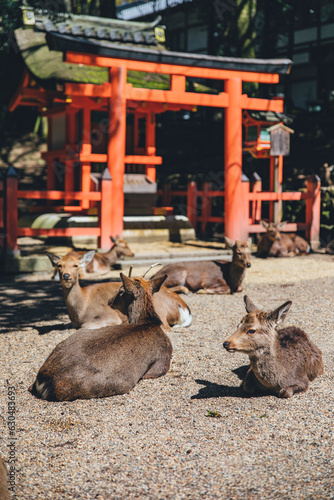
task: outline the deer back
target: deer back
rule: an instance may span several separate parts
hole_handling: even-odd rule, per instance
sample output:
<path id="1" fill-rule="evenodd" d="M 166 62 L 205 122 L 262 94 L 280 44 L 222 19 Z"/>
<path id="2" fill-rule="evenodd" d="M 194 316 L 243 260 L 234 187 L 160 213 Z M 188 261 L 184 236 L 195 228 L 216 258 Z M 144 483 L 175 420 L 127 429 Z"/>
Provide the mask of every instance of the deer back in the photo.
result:
<path id="1" fill-rule="evenodd" d="M 0 499 L 3 500 L 10 500 L 10 495 L 8 487 L 7 469 L 4 461 L 0 456 Z"/>
<path id="2" fill-rule="evenodd" d="M 127 309 L 130 324 L 108 327 L 93 331 L 82 329 L 58 345 L 50 355 L 41 368 L 34 383 L 29 389 L 31 393 L 42 399 L 64 401 L 97 397 L 105 397 L 129 392 L 141 378 L 155 378 L 163 375 L 168 371 L 172 355 L 172 344 L 161 328 L 161 322 L 153 307 L 152 294 L 162 280 L 156 281 L 143 289 L 142 285 L 121 274 L 123 284 L 114 300 L 114 307 L 118 308 L 123 312 Z"/>

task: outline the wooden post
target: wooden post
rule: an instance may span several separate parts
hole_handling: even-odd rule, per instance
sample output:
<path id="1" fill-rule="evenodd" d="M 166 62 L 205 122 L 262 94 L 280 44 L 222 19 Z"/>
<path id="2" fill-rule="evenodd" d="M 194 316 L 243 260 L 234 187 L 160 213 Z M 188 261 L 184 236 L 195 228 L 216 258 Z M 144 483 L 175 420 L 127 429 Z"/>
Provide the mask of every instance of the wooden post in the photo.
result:
<path id="1" fill-rule="evenodd" d="M 92 151 L 90 136 L 91 138 L 91 112 L 89 107 L 87 107 L 82 110 L 83 119 L 82 122 L 82 138 L 81 153 L 86 155 L 90 155 Z M 81 165 L 81 192 L 90 192 L 90 185 L 91 163 L 89 162 L 83 162 Z M 90 204 L 89 200 L 82 200 L 81 205 L 82 209 L 88 209 Z"/>
<path id="2" fill-rule="evenodd" d="M 251 204 L 251 214 L 252 224 L 254 224 L 260 221 L 262 217 L 262 204 L 261 200 L 253 200 Z M 252 175 L 252 177 L 250 186 L 252 193 L 262 192 L 262 179 L 255 171 Z"/>
<path id="3" fill-rule="evenodd" d="M 211 210 L 212 202 L 210 195 L 209 197 L 209 192 L 211 189 L 211 184 L 206 182 L 203 185 L 202 207 L 202 216 L 201 231 L 204 235 L 208 221 L 208 216 L 209 218 L 211 214 Z"/>
<path id="4" fill-rule="evenodd" d="M 321 188 L 320 178 L 316 175 L 311 175 L 308 179 L 306 184 L 307 188 L 308 197 L 306 200 L 306 223 L 310 225 L 306 233 L 306 237 L 310 243 L 312 249 L 317 249 L 320 245 L 320 225 L 321 203 L 321 193 L 320 186 Z"/>
<path id="5" fill-rule="evenodd" d="M 270 156 L 270 175 L 269 190 L 270 192 L 274 192 L 274 180 L 275 162 L 275 158 L 274 156 Z M 274 201 L 270 201 L 269 204 L 269 220 L 272 221 L 274 220 Z"/>
<path id="6" fill-rule="evenodd" d="M 155 141 L 155 112 L 151 112 L 146 115 L 146 154 L 149 156 L 155 156 L 156 152 Z M 156 167 L 153 165 L 145 165 L 145 172 L 147 176 L 152 182 L 156 182 Z"/>
<path id="7" fill-rule="evenodd" d="M 10 166 L 7 172 L 6 180 L 5 199 L 5 219 L 6 241 L 6 251 L 10 253 L 18 250 L 17 242 L 18 212 L 17 194 L 18 188 L 18 183 L 17 174 L 14 168 Z"/>
<path id="8" fill-rule="evenodd" d="M 75 177 L 74 166 L 75 164 L 71 156 L 73 156 L 75 148 L 75 121 L 76 115 L 72 110 L 66 112 L 66 137 L 67 155 L 65 159 L 65 180 L 64 185 L 65 191 L 74 191 L 75 185 Z M 65 200 L 65 205 L 69 205 L 73 202 L 70 200 Z"/>
<path id="9" fill-rule="evenodd" d="M 101 199 L 99 215 L 99 223 L 101 232 L 98 243 L 99 248 L 106 250 L 110 249 L 110 236 L 112 236 L 112 232 L 111 215 L 113 206 L 112 199 L 112 181 L 110 173 L 107 167 L 102 175 L 101 186 Z"/>
<path id="10" fill-rule="evenodd" d="M 187 192 L 187 216 L 192 226 L 194 227 L 194 228 L 196 232 L 197 220 L 197 187 L 195 182 L 191 181 L 188 185 Z"/>
<path id="11" fill-rule="evenodd" d="M 242 214 L 240 231 L 240 235 L 238 239 L 242 241 L 246 241 L 249 235 L 249 229 L 248 231 L 250 212 L 249 195 L 250 185 L 248 177 L 244 174 L 242 174 L 240 206 L 242 207 Z"/>
<path id="12" fill-rule="evenodd" d="M 164 184 L 163 187 L 162 202 L 162 206 L 167 206 L 165 207 L 171 206 L 171 184 Z"/>
<path id="13" fill-rule="evenodd" d="M 123 229 L 124 203 L 124 184 L 125 162 L 126 126 L 126 107 L 125 90 L 127 73 L 125 67 L 121 68 L 114 68 L 110 69 L 111 96 L 108 101 L 109 126 L 108 131 L 108 155 L 107 164 L 112 180 L 112 197 L 113 203 L 110 215 L 111 219 L 112 236 L 122 235 Z"/>
<path id="14" fill-rule="evenodd" d="M 241 178 L 242 176 L 242 108 L 241 104 L 242 92 L 242 80 L 239 78 L 230 78 L 225 81 L 225 91 L 229 97 L 229 104 L 225 111 L 225 214 L 225 235 L 234 240 L 241 240 L 244 232 L 245 221 L 243 220 L 244 216 L 244 206 L 240 202 L 242 194 Z"/>

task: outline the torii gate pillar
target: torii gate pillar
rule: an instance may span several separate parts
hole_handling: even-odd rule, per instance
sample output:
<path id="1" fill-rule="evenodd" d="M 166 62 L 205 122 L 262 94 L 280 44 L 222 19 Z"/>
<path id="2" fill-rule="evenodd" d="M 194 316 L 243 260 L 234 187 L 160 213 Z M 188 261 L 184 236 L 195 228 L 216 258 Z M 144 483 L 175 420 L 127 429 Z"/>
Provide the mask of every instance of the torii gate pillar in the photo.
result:
<path id="1" fill-rule="evenodd" d="M 242 80 L 239 78 L 230 78 L 225 81 L 225 91 L 229 97 L 229 103 L 227 108 L 225 108 L 225 231 L 225 235 L 234 240 L 240 240 L 245 241 L 248 237 L 248 221 L 245 217 L 245 202 L 242 187 Z"/>
<path id="2" fill-rule="evenodd" d="M 125 90 L 127 74 L 126 68 L 122 67 L 118 68 L 110 68 L 111 97 L 109 98 L 108 113 L 109 124 L 108 131 L 107 165 L 112 179 L 112 211 L 110 215 L 110 226 L 111 236 L 122 236 L 123 228 L 124 202 L 124 189 L 125 155 L 126 131 L 126 105 Z M 104 247 L 107 243 L 103 241 Z"/>

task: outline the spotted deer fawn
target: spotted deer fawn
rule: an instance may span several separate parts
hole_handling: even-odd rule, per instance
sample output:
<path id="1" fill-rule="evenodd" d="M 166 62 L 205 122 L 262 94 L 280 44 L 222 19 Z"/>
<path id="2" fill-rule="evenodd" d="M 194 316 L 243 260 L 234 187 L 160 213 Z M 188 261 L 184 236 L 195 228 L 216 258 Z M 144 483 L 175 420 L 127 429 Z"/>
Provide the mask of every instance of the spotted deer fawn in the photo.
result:
<path id="1" fill-rule="evenodd" d="M 129 247 L 126 241 L 117 237 L 116 238 L 110 237 L 113 244 L 109 251 L 104 253 L 96 253 L 91 261 L 87 263 L 84 267 L 80 269 L 80 277 L 85 277 L 86 274 L 103 274 L 109 272 L 119 258 L 124 257 L 133 257 L 134 254 Z M 85 254 L 87 251 L 77 251 L 73 250 L 66 255 L 71 256 L 79 257 Z M 59 280 L 59 275 L 56 267 L 53 274 L 52 279 Z"/>
<path id="2" fill-rule="evenodd" d="M 59 275 L 67 310 L 74 328 L 82 328 L 95 329 L 110 325 L 120 324 L 127 321 L 127 317 L 119 311 L 108 306 L 108 301 L 117 294 L 122 282 L 112 282 L 91 284 L 85 287 L 80 287 L 79 278 L 80 269 L 90 263 L 94 256 L 95 251 L 90 251 L 80 255 L 73 255 L 69 254 L 61 258 L 51 253 L 46 252 L 53 266 L 56 268 Z M 192 321 L 192 316 L 189 308 L 185 302 L 176 294 L 162 286 L 159 292 L 153 295 L 154 306 L 160 318 L 165 329 L 168 330 L 172 327 L 180 326 L 185 327 L 190 325 Z"/>
<path id="3" fill-rule="evenodd" d="M 250 361 L 250 365 L 243 383 L 243 389 L 248 393 L 252 393 L 256 390 L 271 392 L 282 398 L 289 398 L 295 393 L 304 392 L 308 389 L 309 381 L 313 381 L 317 377 L 323 373 L 322 353 L 310 340 L 304 331 L 294 326 L 276 329 L 278 325 L 283 322 L 292 303 L 288 301 L 276 309 L 267 313 L 258 309 L 246 295 L 244 299 L 247 313 L 241 321 L 236 331 L 222 344 L 228 352 L 240 352 L 248 354 Z"/>
<path id="4" fill-rule="evenodd" d="M 308 242 L 301 237 L 293 233 L 282 233 L 281 230 L 287 222 L 282 222 L 277 224 L 261 220 L 260 223 L 266 229 L 266 233 L 261 238 L 258 244 L 257 252 L 257 256 L 262 258 L 271 257 L 287 257 L 295 255 L 304 255 L 310 252 L 311 248 Z"/>
<path id="5" fill-rule="evenodd" d="M 182 262 L 166 265 L 156 273 L 154 277 L 162 276 L 166 273 L 168 277 L 164 285 L 175 292 L 185 293 L 202 291 L 204 293 L 232 293 L 242 291 L 242 282 L 245 276 L 246 268 L 251 267 L 251 246 L 249 242 L 235 242 L 225 237 L 226 244 L 231 248 L 233 252 L 232 261 L 198 261 Z"/>
<path id="6" fill-rule="evenodd" d="M 3 500 L 10 500 L 10 496 L 8 484 L 7 471 L 6 466 L 4 461 L 0 456 L 0 499 Z"/>
<path id="7" fill-rule="evenodd" d="M 122 287 L 112 301 L 113 307 L 121 310 L 122 314 L 127 314 L 129 324 L 106 327 L 96 330 L 80 330 L 56 346 L 39 371 L 36 380 L 28 390 L 34 395 L 42 399 L 53 401 L 69 401 L 77 399 L 98 398 L 127 393 L 142 379 L 160 377 L 168 372 L 172 355 L 172 344 L 162 329 L 162 323 L 154 308 L 152 295 L 158 292 L 166 276 L 148 281 L 142 278 L 132 279 L 121 273 Z"/>

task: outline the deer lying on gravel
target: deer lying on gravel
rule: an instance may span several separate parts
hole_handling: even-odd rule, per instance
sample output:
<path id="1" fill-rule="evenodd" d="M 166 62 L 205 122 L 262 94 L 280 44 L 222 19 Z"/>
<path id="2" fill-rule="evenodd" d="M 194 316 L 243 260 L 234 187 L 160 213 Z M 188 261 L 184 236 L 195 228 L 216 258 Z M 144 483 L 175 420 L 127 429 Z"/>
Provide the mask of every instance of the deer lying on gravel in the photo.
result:
<path id="1" fill-rule="evenodd" d="M 282 398 L 288 398 L 296 393 L 306 391 L 310 382 L 323 373 L 322 353 L 310 340 L 304 331 L 294 326 L 284 328 L 277 330 L 276 327 L 283 322 L 292 303 L 288 301 L 273 311 L 268 313 L 259 310 L 246 295 L 244 298 L 247 314 L 241 321 L 235 333 L 224 342 L 223 347 L 230 352 L 242 352 L 248 354 L 250 361 L 250 365 L 243 383 L 243 389 L 248 393 L 253 393 L 256 389 L 266 392 L 271 392 Z"/>
<path id="2" fill-rule="evenodd" d="M 333 255 L 334 253 L 334 240 L 330 241 L 326 247 L 326 253 Z"/>
<path id="3" fill-rule="evenodd" d="M 82 255 L 73 255 L 69 254 L 61 258 L 51 253 L 46 252 L 52 264 L 58 271 L 66 305 L 73 327 L 78 328 L 95 329 L 110 325 L 120 324 L 127 321 L 127 317 L 119 311 L 109 306 L 108 301 L 117 294 L 121 285 L 121 282 L 96 283 L 85 287 L 80 287 L 79 278 L 80 269 L 88 264 L 93 259 L 95 252 L 90 250 Z M 168 330 L 172 327 L 177 326 L 185 327 L 191 325 L 192 319 L 190 310 L 186 303 L 176 294 L 162 286 L 159 292 L 153 296 L 154 306 L 160 318 L 165 329 Z"/>
<path id="4" fill-rule="evenodd" d="M 4 461 L 1 457 L 0 460 L 0 499 L 3 500 L 10 500 L 10 495 L 8 487 L 7 471 L 6 466 Z"/>
<path id="5" fill-rule="evenodd" d="M 203 293 L 232 293 L 242 291 L 241 284 L 245 276 L 246 268 L 251 267 L 251 246 L 249 242 L 235 242 L 225 237 L 226 244 L 233 250 L 232 261 L 198 261 L 182 262 L 166 265 L 153 276 L 157 277 L 165 274 L 169 275 L 164 285 L 173 291 L 181 293 L 198 292 L 199 290 Z"/>
<path id="6" fill-rule="evenodd" d="M 80 271 L 80 277 L 84 278 L 86 274 L 103 274 L 109 272 L 119 258 L 123 257 L 133 257 L 134 254 L 129 247 L 126 241 L 121 239 L 118 237 L 115 238 L 111 237 L 113 245 L 108 252 L 102 253 L 95 253 L 93 259 L 83 267 Z M 71 255 L 77 257 L 84 255 L 87 251 L 77 251 L 73 250 L 67 254 L 67 256 Z M 56 267 L 54 273 L 51 279 L 59 280 L 59 275 Z"/>
<path id="7" fill-rule="evenodd" d="M 42 399 L 53 401 L 69 401 L 77 399 L 98 398 L 127 393 L 137 384 L 140 379 L 160 377 L 168 372 L 172 355 L 172 344 L 161 328 L 162 323 L 155 310 L 153 304 L 152 295 L 158 292 L 166 276 L 149 281 L 142 278 L 132 279 L 120 273 L 123 285 L 113 301 L 113 307 L 120 308 L 123 314 L 127 313 L 129 324 L 106 327 L 94 331 L 82 329 L 62 342 L 54 349 L 41 368 L 34 383 L 29 389 L 32 394 Z"/>
<path id="8" fill-rule="evenodd" d="M 258 244 L 257 256 L 262 258 L 271 257 L 287 257 L 297 255 L 304 255 L 310 252 L 311 248 L 308 242 L 301 237 L 293 233 L 283 233 L 279 231 L 283 228 L 287 221 L 276 224 L 274 223 L 268 223 L 262 220 L 259 222 L 267 231 L 261 238 Z"/>

